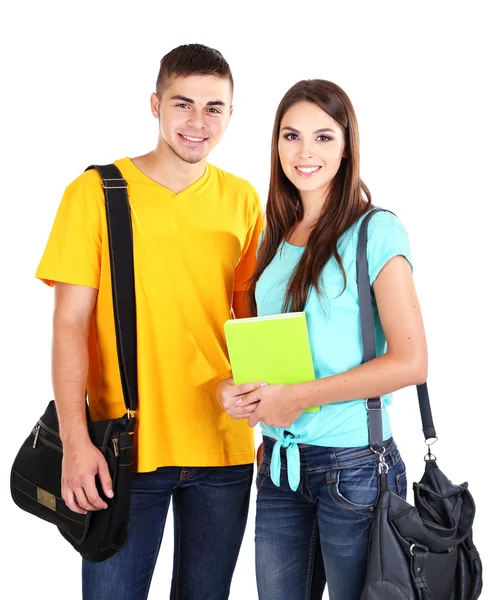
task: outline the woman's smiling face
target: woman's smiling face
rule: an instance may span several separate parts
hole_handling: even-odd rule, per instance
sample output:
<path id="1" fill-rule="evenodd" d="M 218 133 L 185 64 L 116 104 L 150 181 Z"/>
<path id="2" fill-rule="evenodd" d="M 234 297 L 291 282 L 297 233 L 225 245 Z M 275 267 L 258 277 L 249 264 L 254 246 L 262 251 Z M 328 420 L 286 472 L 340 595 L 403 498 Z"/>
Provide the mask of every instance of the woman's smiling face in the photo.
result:
<path id="1" fill-rule="evenodd" d="M 323 194 L 328 190 L 331 182 L 338 172 L 345 150 L 345 141 L 342 127 L 329 115 L 314 103 L 306 101 L 300 101 L 291 106 L 284 114 L 281 122 L 278 145 L 279 158 L 284 173 L 300 192 L 308 194 L 313 193 Z"/>

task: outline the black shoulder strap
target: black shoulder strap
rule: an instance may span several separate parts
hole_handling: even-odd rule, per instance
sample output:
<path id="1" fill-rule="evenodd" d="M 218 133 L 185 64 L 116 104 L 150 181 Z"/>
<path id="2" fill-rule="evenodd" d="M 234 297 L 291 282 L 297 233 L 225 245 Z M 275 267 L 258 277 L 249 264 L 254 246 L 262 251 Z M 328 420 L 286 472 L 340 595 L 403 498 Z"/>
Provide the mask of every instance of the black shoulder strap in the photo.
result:
<path id="1" fill-rule="evenodd" d="M 357 273 L 357 281 L 360 310 L 363 350 L 363 363 L 376 357 L 374 326 L 371 299 L 371 289 L 368 270 L 367 249 L 367 233 L 369 220 L 378 212 L 392 212 L 381 208 L 374 208 L 364 217 L 359 230 L 356 261 Z M 380 397 L 366 399 L 368 414 L 369 439 L 372 449 L 382 449 L 382 403 Z M 417 386 L 417 390 L 425 440 L 437 437 L 433 422 L 427 385 L 425 383 Z"/>
<path id="2" fill-rule="evenodd" d="M 124 400 L 127 411 L 135 411 L 137 407 L 138 392 L 137 381 L 137 345 L 136 322 L 136 306 L 134 276 L 133 234 L 127 188 L 127 184 L 118 168 L 112 164 L 102 166 L 92 165 L 85 170 L 96 169 L 101 176 L 105 198 L 110 260 L 115 327 L 118 357 Z"/>

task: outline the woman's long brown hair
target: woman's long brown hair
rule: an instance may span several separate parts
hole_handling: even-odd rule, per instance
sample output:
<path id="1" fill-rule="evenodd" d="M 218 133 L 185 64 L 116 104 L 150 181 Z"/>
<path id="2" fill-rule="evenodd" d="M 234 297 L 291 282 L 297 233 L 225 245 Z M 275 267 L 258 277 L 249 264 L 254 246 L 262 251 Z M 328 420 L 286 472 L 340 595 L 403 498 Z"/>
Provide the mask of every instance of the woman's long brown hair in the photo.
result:
<path id="1" fill-rule="evenodd" d="M 358 124 L 352 104 L 345 92 L 337 84 L 324 80 L 315 79 L 300 81 L 291 87 L 284 96 L 277 109 L 273 128 L 271 154 L 271 171 L 268 198 L 266 208 L 266 229 L 259 251 L 256 269 L 251 281 L 249 291 L 253 315 L 257 314 L 255 291 L 257 282 L 278 251 L 281 244 L 303 218 L 303 208 L 298 190 L 285 175 L 280 162 L 278 144 L 282 119 L 289 108 L 298 102 L 307 101 L 317 105 L 329 115 L 341 126 L 345 141 L 345 156 L 330 188 L 319 219 L 310 234 L 304 251 L 290 279 L 284 300 L 283 311 L 303 311 L 312 287 L 321 295 L 320 276 L 330 258 L 334 257 L 342 270 L 345 288 L 346 274 L 337 247 L 340 236 L 360 218 L 371 207 L 371 194 L 360 178 L 360 160 Z"/>

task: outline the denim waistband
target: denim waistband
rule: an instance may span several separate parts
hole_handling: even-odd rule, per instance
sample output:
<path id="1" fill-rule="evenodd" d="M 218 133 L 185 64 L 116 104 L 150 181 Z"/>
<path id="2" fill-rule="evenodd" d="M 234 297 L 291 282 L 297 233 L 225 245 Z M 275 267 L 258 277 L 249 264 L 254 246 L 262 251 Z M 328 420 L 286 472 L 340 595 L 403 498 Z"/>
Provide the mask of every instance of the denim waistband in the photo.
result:
<path id="1" fill-rule="evenodd" d="M 276 486 L 280 486 L 281 467 L 285 464 L 290 488 L 295 491 L 298 487 L 302 468 L 308 472 L 313 472 L 330 469 L 344 469 L 379 461 L 379 456 L 367 446 L 348 448 L 339 448 L 297 443 L 296 438 L 284 435 L 282 439 L 278 440 L 267 436 L 263 436 L 264 444 L 264 452 L 263 461 L 270 465 L 270 473 L 272 481 Z M 395 464 L 400 458 L 400 453 L 392 437 L 382 443 L 385 450 L 384 457 L 388 464 Z"/>

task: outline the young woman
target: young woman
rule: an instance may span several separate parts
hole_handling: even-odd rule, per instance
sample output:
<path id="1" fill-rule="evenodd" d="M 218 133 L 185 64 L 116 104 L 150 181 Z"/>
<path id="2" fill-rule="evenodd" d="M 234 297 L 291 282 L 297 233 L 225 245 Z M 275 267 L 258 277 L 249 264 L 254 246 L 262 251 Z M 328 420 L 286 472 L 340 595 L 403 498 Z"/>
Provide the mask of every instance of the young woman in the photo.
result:
<path id="1" fill-rule="evenodd" d="M 276 114 L 272 142 L 272 170 L 266 212 L 267 225 L 260 244 L 257 267 L 250 290 L 255 314 L 263 315 L 302 310 L 306 313 L 316 377 L 315 381 L 292 385 L 234 386 L 230 379 L 218 385 L 218 400 L 234 418 L 247 418 L 251 427 L 260 421 L 263 433 L 263 456 L 257 477 L 256 560 L 259 596 L 261 600 L 309 600 L 317 538 L 320 542 L 331 600 L 360 600 L 367 564 L 368 539 L 378 492 L 378 456 L 369 447 L 365 398 L 381 396 L 383 400 L 383 436 L 390 488 L 405 498 L 407 484 L 404 464 L 393 439 L 387 411 L 392 391 L 427 380 L 427 354 L 424 327 L 413 281 L 409 243 L 405 229 L 396 216 L 383 211 L 373 216 L 368 229 L 369 274 L 374 300 L 377 358 L 362 364 L 363 357 L 356 275 L 356 249 L 360 222 L 372 208 L 370 192 L 360 178 L 359 137 L 355 112 L 345 92 L 334 83 L 322 80 L 299 81 L 284 95 Z M 311 406 L 320 406 L 320 412 L 302 412 Z"/>

